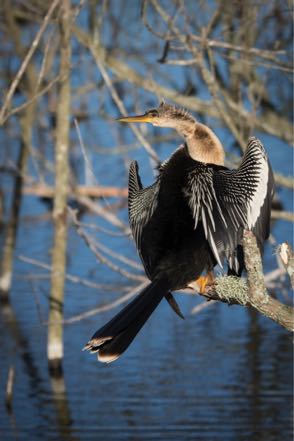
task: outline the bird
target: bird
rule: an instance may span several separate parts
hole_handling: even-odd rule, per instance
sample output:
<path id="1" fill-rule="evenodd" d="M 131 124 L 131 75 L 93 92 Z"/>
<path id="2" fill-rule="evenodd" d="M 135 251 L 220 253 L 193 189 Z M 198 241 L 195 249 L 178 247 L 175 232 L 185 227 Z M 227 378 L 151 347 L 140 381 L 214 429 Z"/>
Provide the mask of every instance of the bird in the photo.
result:
<path id="1" fill-rule="evenodd" d="M 231 170 L 224 166 L 225 153 L 221 141 L 211 129 L 194 118 L 188 111 L 162 101 L 157 108 L 151 109 L 141 115 L 121 117 L 117 120 L 122 123 L 149 123 L 155 126 L 175 129 L 184 141 L 158 168 L 158 175 L 152 185 L 144 188 L 140 179 L 138 163 L 134 161 L 130 163 L 128 189 L 128 206 L 130 229 L 147 276 L 150 281 L 147 287 L 105 325 L 96 331 L 84 348 L 92 353 L 98 353 L 98 360 L 107 363 L 114 361 L 124 352 L 161 301 L 165 297 L 176 312 L 181 315 L 180 310 L 171 292 L 191 286 L 197 281 L 202 293 L 211 279 L 214 267 L 218 264 L 221 268 L 225 263 L 228 268 L 228 274 L 240 277 L 244 269 L 242 238 L 244 229 L 253 231 L 261 252 L 270 232 L 270 214 L 274 188 L 273 172 L 266 152 L 261 142 L 256 137 L 250 137 L 244 154 L 238 168 Z"/>

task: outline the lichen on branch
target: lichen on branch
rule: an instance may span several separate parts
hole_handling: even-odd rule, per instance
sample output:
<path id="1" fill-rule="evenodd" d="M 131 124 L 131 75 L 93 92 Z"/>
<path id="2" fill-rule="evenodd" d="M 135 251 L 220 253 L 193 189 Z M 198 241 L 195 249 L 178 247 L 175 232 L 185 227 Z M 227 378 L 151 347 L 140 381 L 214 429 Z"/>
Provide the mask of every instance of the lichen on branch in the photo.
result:
<path id="1" fill-rule="evenodd" d="M 243 241 L 245 264 L 247 272 L 247 280 L 233 276 L 221 276 L 216 278 L 213 286 L 207 286 L 206 292 L 201 294 L 209 300 L 217 300 L 225 303 L 251 307 L 255 309 L 259 312 L 292 332 L 294 331 L 294 311 L 292 307 L 284 304 L 274 298 L 268 293 L 265 285 L 261 257 L 254 234 L 250 231 L 244 231 L 243 237 Z"/>

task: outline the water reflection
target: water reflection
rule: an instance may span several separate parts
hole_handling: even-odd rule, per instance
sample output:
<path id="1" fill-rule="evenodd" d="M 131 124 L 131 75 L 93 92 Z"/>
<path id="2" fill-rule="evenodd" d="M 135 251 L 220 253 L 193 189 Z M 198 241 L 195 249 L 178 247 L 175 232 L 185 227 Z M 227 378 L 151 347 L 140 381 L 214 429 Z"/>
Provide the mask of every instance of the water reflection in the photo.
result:
<path id="1" fill-rule="evenodd" d="M 290 411 L 292 394 L 289 382 L 291 371 L 291 343 L 287 332 L 252 312 L 246 313 L 239 307 L 230 308 L 217 304 L 197 316 L 189 316 L 188 311 L 196 303 L 194 298 L 185 296 L 179 300 L 187 318 L 184 322 L 172 314 L 163 302 L 132 346 L 122 359 L 110 366 L 99 365 L 93 358 L 87 358 L 80 350 L 89 330 L 108 317 L 99 316 L 65 328 L 65 344 L 64 377 L 50 379 L 43 353 L 44 339 L 42 335 L 33 337 L 33 347 L 26 337 L 31 323 L 27 321 L 19 323 L 9 305 L 2 308 L 1 335 L 1 345 L 8 354 L 7 360 L 1 358 L 1 372 L 7 372 L 10 365 L 14 363 L 16 371 L 12 415 L 9 421 L 5 410 L 0 417 L 0 434 L 4 440 L 93 440 L 140 440 L 155 439 L 178 440 L 192 439 L 207 440 L 274 441 L 291 439 L 292 416 Z M 14 345 L 14 353 L 8 352 Z M 3 334 L 7 344 L 3 344 Z"/>
<path id="2" fill-rule="evenodd" d="M 241 307 L 215 304 L 195 316 L 188 314 L 198 300 L 192 296 L 178 296 L 179 304 L 186 317 L 184 321 L 175 316 L 165 302 L 160 305 L 125 355 L 111 366 L 98 365 L 94 357 L 87 356 L 81 349 L 89 336 L 89 331 L 98 327 L 116 311 L 110 311 L 67 326 L 64 330 L 65 356 L 63 365 L 64 375 L 59 378 L 50 378 L 46 358 L 46 328 L 40 322 L 30 284 L 22 280 L 16 282 L 11 297 L 12 309 L 9 303 L 1 306 L 0 337 L 1 356 L 0 361 L 2 399 L 0 403 L 0 440 L 41 441 L 139 440 L 161 439 L 165 440 L 270 441 L 292 441 L 292 385 L 291 381 L 292 353 L 291 338 L 287 332 L 269 320 Z M 78 286 L 68 285 L 66 291 L 66 304 L 71 308 L 65 314 L 71 314 L 97 306 L 97 299 L 101 298 L 101 303 L 109 301 L 109 293 L 88 295 Z M 11 416 L 5 407 L 5 390 L 8 371 L 12 364 L 15 368 L 15 379 Z"/>
<path id="3" fill-rule="evenodd" d="M 3 323 L 5 329 L 12 341 L 14 345 L 13 358 L 20 356 L 22 363 L 22 373 L 28 377 L 30 391 L 27 391 L 29 397 L 37 398 L 38 405 L 42 408 L 44 403 L 43 402 L 44 396 L 49 398 L 50 394 L 43 386 L 45 379 L 41 377 L 37 364 L 30 349 L 29 343 L 23 332 L 9 301 L 1 302 L 1 316 Z M 75 441 L 79 439 L 71 435 L 71 420 L 69 406 L 66 394 L 65 382 L 61 371 L 58 378 L 51 377 L 52 399 L 55 408 L 57 419 L 56 428 L 60 435 L 60 440 L 71 441 Z M 19 381 L 13 379 L 11 400 L 5 402 L 8 419 L 5 425 L 7 432 L 6 436 L 8 437 L 8 432 L 11 432 L 12 439 L 19 439 L 23 440 L 23 434 L 22 429 L 18 426 L 17 417 L 14 411 L 14 402 L 18 399 L 19 387 Z M 14 370 L 14 363 L 11 365 Z M 7 426 L 10 426 L 9 430 Z"/>
<path id="4" fill-rule="evenodd" d="M 66 392 L 65 383 L 63 375 L 62 375 L 57 378 L 51 376 L 51 383 L 53 399 L 55 409 L 57 418 L 57 428 L 60 435 L 60 441 L 78 441 L 78 437 L 73 437 L 71 429 L 72 421 L 70 414 L 70 410 Z"/>
<path id="5" fill-rule="evenodd" d="M 9 301 L 7 300 L 0 304 L 1 314 L 2 319 L 5 330 L 9 335 L 14 344 L 14 351 L 20 356 L 23 363 L 24 370 L 29 378 L 30 382 L 30 386 L 33 394 L 38 395 L 42 392 L 41 385 L 42 381 L 37 364 L 34 359 L 30 350 L 29 342 L 21 328 L 14 311 Z"/>

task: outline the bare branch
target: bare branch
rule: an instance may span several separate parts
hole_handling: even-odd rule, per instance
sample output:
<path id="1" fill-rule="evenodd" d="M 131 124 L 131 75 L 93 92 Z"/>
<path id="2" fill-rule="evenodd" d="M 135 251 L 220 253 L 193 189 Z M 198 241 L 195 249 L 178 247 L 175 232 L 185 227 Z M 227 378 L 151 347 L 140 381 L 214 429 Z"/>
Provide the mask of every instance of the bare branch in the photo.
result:
<path id="1" fill-rule="evenodd" d="M 37 48 L 41 38 L 50 20 L 55 9 L 59 3 L 59 0 L 54 0 L 51 5 L 44 19 L 42 24 L 33 41 L 28 52 L 23 61 L 5 97 L 3 105 L 0 111 L 0 126 L 4 123 L 7 117 L 5 114 L 8 107 L 19 82 L 23 75 L 34 53 Z"/>
<path id="2" fill-rule="evenodd" d="M 261 258 L 255 238 L 252 232 L 248 231 L 244 231 L 243 237 L 244 253 L 245 263 L 248 275 L 248 296 L 250 305 L 252 306 L 260 312 L 283 326 L 290 331 L 294 331 L 293 308 L 283 304 L 267 294 L 264 281 Z"/>
<path id="3" fill-rule="evenodd" d="M 294 309 L 290 306 L 286 305 L 269 295 L 266 289 L 260 253 L 256 242 L 256 238 L 251 231 L 244 231 L 243 237 L 244 255 L 248 278 L 247 283 L 245 279 L 232 276 L 221 276 L 216 278 L 214 284 L 206 287 L 205 293 L 198 293 L 209 300 L 216 300 L 233 305 L 238 305 L 252 307 L 262 314 L 284 327 L 288 330 L 294 332 Z M 293 267 L 293 255 L 288 254 L 290 257 L 289 264 L 291 268 L 290 272 L 291 278 L 294 272 Z M 274 277 L 281 274 L 281 269 L 274 273 Z"/>
<path id="4" fill-rule="evenodd" d="M 85 196 L 98 198 L 105 197 L 127 197 L 128 193 L 128 189 L 126 188 L 111 187 L 95 186 L 83 186 L 77 185 L 72 191 L 71 197 L 80 196 Z M 30 195 L 34 195 L 39 197 L 54 198 L 54 188 L 43 183 L 39 183 L 31 186 L 24 186 L 24 193 Z"/>
<path id="5" fill-rule="evenodd" d="M 290 222 L 294 222 L 294 214 L 291 212 L 276 210 L 271 210 L 271 218 L 274 219 L 285 220 Z"/>
<path id="6" fill-rule="evenodd" d="M 102 289 L 108 291 L 119 288 L 117 286 L 113 286 L 104 284 L 99 284 L 83 278 L 70 274 L 66 273 L 65 276 L 66 280 L 67 280 L 73 283 L 80 284 L 88 288 L 95 289 Z M 18 255 L 18 259 L 24 262 L 28 263 L 32 265 L 46 270 L 50 272 L 52 271 L 52 266 L 40 261 L 23 255 Z"/>
<path id="7" fill-rule="evenodd" d="M 82 237 L 88 246 L 94 254 L 99 262 L 109 267 L 112 271 L 116 272 L 129 279 L 134 280 L 141 281 L 146 279 L 146 277 L 141 275 L 137 275 L 123 269 L 109 260 L 99 252 L 94 242 L 90 236 L 82 229 L 77 220 L 75 212 L 72 209 L 68 208 L 68 211 L 75 226 L 78 234 Z"/>
<path id="8" fill-rule="evenodd" d="M 77 196 L 76 199 L 78 202 L 88 208 L 89 210 L 105 219 L 111 224 L 115 226 L 120 229 L 123 233 L 129 235 L 131 234 L 129 226 L 122 222 L 118 217 L 108 210 L 106 209 L 100 204 L 96 201 L 95 203 L 90 197 L 82 196 Z"/>
<path id="9" fill-rule="evenodd" d="M 209 300 L 220 301 L 232 305 L 240 305 L 246 307 L 252 307 L 264 315 L 292 332 L 294 331 L 294 321 L 293 308 L 280 302 L 269 295 L 265 289 L 260 292 L 260 287 L 253 285 L 249 285 L 249 277 L 248 280 L 248 285 L 245 280 L 232 276 L 224 276 L 222 277 L 217 277 L 213 286 L 207 286 L 206 291 L 200 294 Z"/>
<path id="10" fill-rule="evenodd" d="M 205 302 L 203 302 L 192 308 L 191 313 L 193 315 L 195 315 L 201 312 L 209 306 L 216 304 L 216 301 L 214 300 L 210 300 Z"/>
<path id="11" fill-rule="evenodd" d="M 6 385 L 5 402 L 8 412 L 11 412 L 12 408 L 13 394 L 14 381 L 15 375 L 15 369 L 13 365 L 12 364 L 9 368 L 7 381 Z"/>
<path id="12" fill-rule="evenodd" d="M 94 308 L 81 314 L 76 315 L 68 319 L 63 320 L 64 325 L 65 324 L 70 324 L 92 316 L 98 314 L 98 313 L 107 311 L 112 309 L 128 301 L 147 286 L 148 282 L 149 281 L 146 281 L 137 286 L 125 295 L 120 297 L 116 300 L 105 305 Z"/>
<path id="13" fill-rule="evenodd" d="M 90 45 L 90 49 L 93 56 L 103 78 L 110 92 L 113 99 L 116 104 L 122 115 L 127 115 L 126 109 L 117 92 L 102 62 L 102 60 L 99 56 L 100 52 L 96 42 Z M 139 141 L 151 157 L 158 165 L 159 159 L 155 151 L 152 147 L 150 143 L 145 139 L 141 132 L 135 124 L 130 124 L 131 129 Z"/>
<path id="14" fill-rule="evenodd" d="M 278 254 L 282 262 L 284 267 L 288 274 L 290 278 L 292 287 L 294 290 L 294 254 L 292 249 L 289 244 L 285 242 L 286 243 L 284 243 L 278 247 Z"/>
<path id="15" fill-rule="evenodd" d="M 208 101 L 202 100 L 194 96 L 187 96 L 179 91 L 161 85 L 154 80 L 141 75 L 120 59 L 105 51 L 105 49 L 100 46 L 95 50 L 99 51 L 99 58 L 103 59 L 105 64 L 114 72 L 119 79 L 127 81 L 138 87 L 142 88 L 165 98 L 192 111 L 197 112 L 206 116 L 210 116 L 218 118 L 220 117 L 218 110 Z M 267 111 L 267 113 L 259 116 L 256 122 L 256 129 L 264 131 L 275 136 L 279 137 L 287 142 L 292 144 L 293 137 L 292 134 L 292 125 L 284 118 L 279 116 L 273 112 Z M 240 120 L 240 124 L 247 124 L 251 117 L 250 113 L 238 103 L 231 99 L 227 98 L 227 103 L 232 111 L 235 112 Z M 90 48 L 91 42 L 87 34 L 81 29 L 76 26 L 72 29 L 80 43 Z"/>

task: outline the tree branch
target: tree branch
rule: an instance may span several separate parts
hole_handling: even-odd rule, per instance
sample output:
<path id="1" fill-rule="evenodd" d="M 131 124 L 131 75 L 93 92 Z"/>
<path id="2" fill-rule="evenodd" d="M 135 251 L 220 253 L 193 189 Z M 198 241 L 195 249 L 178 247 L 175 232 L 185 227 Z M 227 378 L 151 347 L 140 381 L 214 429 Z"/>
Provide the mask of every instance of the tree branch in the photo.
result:
<path id="1" fill-rule="evenodd" d="M 292 287 L 294 290 L 294 256 L 293 251 L 289 244 L 285 242 L 286 243 L 284 243 L 278 247 L 278 254 L 282 262 L 284 267 L 288 274 L 289 275 Z"/>
<path id="2" fill-rule="evenodd" d="M 148 77 L 141 75 L 122 60 L 108 52 L 102 46 L 97 44 L 95 47 L 96 55 L 114 72 L 118 79 L 130 82 L 132 84 L 172 101 L 177 104 L 190 110 L 208 116 L 219 118 L 220 116 L 218 110 L 212 105 L 210 101 L 205 101 L 193 96 L 188 96 L 181 93 L 177 90 L 166 87 Z M 256 122 L 256 129 L 266 132 L 285 140 L 287 142 L 292 143 L 292 126 L 286 118 L 278 116 L 273 112 L 267 110 L 267 113 L 259 116 Z M 240 119 L 240 124 L 245 124 L 249 121 L 251 117 L 249 112 L 239 104 L 230 99 L 227 103 L 232 111 L 236 113 Z M 73 26 L 73 31 L 79 42 L 91 50 L 92 42 L 87 33 L 77 26 Z"/>
<path id="3" fill-rule="evenodd" d="M 282 303 L 267 294 L 264 281 L 263 271 L 260 253 L 257 244 L 256 239 L 253 233 L 245 230 L 243 236 L 244 255 L 248 278 L 248 287 L 249 301 L 250 305 L 266 316 L 283 326 L 290 331 L 294 331 L 293 312 L 293 308 Z"/>
<path id="4" fill-rule="evenodd" d="M 294 311 L 292 307 L 282 303 L 268 294 L 265 284 L 260 254 L 254 234 L 250 231 L 244 231 L 243 237 L 244 255 L 248 278 L 247 280 L 233 276 L 225 276 L 217 277 L 214 284 L 206 287 L 206 291 L 199 294 L 210 300 L 217 300 L 225 303 L 251 307 L 255 309 L 259 312 L 292 332 L 294 331 Z"/>
<path id="5" fill-rule="evenodd" d="M 2 107 L 0 113 L 0 126 L 5 122 L 6 117 L 5 113 L 9 105 L 15 91 L 32 57 L 49 22 L 53 13 L 59 2 L 59 0 L 54 0 L 51 5 L 36 36 L 31 45 L 29 50 L 22 63 L 7 93 Z"/>
<path id="6" fill-rule="evenodd" d="M 217 277 L 215 283 L 215 287 L 208 287 L 206 292 L 199 295 L 202 295 L 209 300 L 218 301 L 232 305 L 238 305 L 255 308 L 259 312 L 292 332 L 294 331 L 294 325 L 293 308 L 280 302 L 269 295 L 265 289 L 263 295 L 259 297 L 258 290 L 250 289 L 244 279 L 239 279 L 233 276 L 224 276 L 222 277 Z M 252 298 L 251 293 L 253 293 L 254 301 Z"/>
<path id="7" fill-rule="evenodd" d="M 85 196 L 98 198 L 105 197 L 127 197 L 128 189 L 126 188 L 98 186 L 85 186 L 77 185 L 73 190 L 73 195 L 70 196 Z M 40 183 L 29 186 L 24 186 L 24 193 L 30 195 L 34 195 L 39 197 L 54 198 L 54 188 L 44 184 Z"/>

